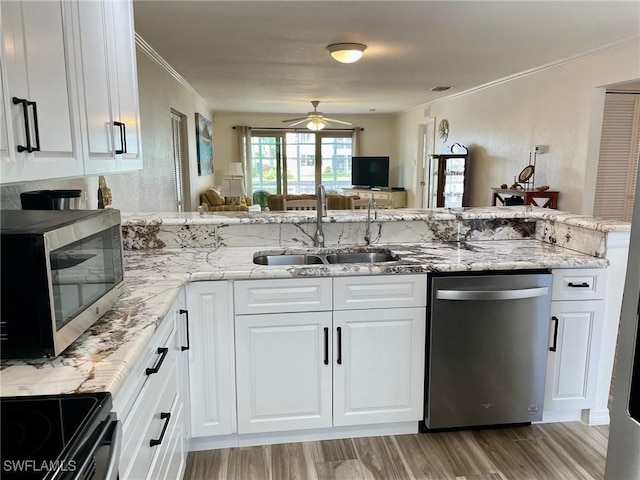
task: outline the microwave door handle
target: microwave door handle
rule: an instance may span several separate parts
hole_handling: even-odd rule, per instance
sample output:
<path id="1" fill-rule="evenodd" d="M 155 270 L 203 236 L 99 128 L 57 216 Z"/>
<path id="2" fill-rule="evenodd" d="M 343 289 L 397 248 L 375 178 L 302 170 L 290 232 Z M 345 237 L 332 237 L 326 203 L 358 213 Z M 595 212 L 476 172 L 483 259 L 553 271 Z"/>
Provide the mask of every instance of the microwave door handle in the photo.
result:
<path id="1" fill-rule="evenodd" d="M 549 287 L 537 287 L 530 288 L 511 290 L 436 290 L 436 299 L 441 300 L 471 301 L 484 300 L 508 300 L 541 297 L 548 295 L 549 291 Z"/>

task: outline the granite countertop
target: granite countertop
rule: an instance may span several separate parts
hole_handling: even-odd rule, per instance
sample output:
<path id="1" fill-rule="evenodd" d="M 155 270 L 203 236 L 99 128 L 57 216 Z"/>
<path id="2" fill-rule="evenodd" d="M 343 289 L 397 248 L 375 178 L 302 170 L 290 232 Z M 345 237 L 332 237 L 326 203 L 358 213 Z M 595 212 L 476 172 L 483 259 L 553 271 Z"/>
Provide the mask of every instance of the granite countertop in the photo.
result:
<path id="1" fill-rule="evenodd" d="M 299 251 L 299 249 L 240 247 L 222 247 L 215 251 L 199 248 L 145 250 L 125 252 L 126 273 L 125 278 L 126 290 L 119 303 L 58 357 L 54 359 L 14 360 L 3 361 L 0 367 L 0 387 L 2 396 L 51 394 L 107 391 L 116 394 L 185 283 L 192 281 L 254 279 L 353 275 L 390 274 L 494 270 L 508 270 L 538 268 L 602 268 L 607 266 L 607 260 L 579 253 L 535 240 L 502 240 L 494 241 L 382 245 L 373 245 L 377 248 L 387 248 L 401 257 L 399 261 L 374 265 L 356 264 L 288 266 L 257 266 L 252 261 L 255 252 L 276 251 Z"/>

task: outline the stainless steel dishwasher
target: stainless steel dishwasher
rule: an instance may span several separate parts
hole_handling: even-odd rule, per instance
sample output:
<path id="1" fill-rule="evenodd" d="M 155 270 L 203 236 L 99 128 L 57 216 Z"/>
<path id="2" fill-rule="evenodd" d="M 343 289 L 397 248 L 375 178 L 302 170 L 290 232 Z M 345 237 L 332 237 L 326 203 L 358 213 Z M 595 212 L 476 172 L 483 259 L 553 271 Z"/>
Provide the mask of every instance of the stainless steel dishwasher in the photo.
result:
<path id="1" fill-rule="evenodd" d="M 427 344 L 427 379 L 425 414 L 422 430 L 528 423 L 542 419 L 547 351 L 549 342 L 551 273 L 532 273 L 449 276 L 433 276 L 430 280 L 430 309 Z"/>

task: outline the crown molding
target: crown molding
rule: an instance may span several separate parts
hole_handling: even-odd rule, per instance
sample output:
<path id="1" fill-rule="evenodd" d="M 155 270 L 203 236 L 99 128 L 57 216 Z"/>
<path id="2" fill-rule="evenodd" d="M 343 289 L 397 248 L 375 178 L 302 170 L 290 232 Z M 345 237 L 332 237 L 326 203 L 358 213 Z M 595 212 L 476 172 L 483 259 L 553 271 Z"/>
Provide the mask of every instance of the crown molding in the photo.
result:
<path id="1" fill-rule="evenodd" d="M 137 33 L 135 33 L 135 41 L 138 48 L 160 67 L 165 70 L 168 74 L 184 87 L 188 92 L 204 101 L 200 94 L 193 88 L 187 80 L 183 77 L 156 51 Z"/>
<path id="2" fill-rule="evenodd" d="M 467 90 L 460 92 L 425 103 L 418 108 L 422 108 L 464 96 L 508 82 L 539 73 L 548 70 L 569 64 L 587 57 L 593 56 L 617 49 L 640 41 L 640 36 L 636 36 L 619 41 L 614 42 L 580 54 L 546 64 L 489 82 Z"/>

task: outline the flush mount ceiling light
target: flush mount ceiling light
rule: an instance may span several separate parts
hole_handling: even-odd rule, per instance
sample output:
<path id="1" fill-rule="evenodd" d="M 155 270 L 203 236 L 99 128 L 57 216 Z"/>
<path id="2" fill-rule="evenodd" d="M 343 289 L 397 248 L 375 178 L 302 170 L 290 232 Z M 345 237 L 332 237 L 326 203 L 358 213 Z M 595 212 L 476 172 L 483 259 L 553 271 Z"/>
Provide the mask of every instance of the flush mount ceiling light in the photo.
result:
<path id="1" fill-rule="evenodd" d="M 351 63 L 355 62 L 361 58 L 367 46 L 359 43 L 338 43 L 329 45 L 326 47 L 329 51 L 332 57 L 339 62 L 344 63 Z"/>

